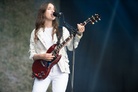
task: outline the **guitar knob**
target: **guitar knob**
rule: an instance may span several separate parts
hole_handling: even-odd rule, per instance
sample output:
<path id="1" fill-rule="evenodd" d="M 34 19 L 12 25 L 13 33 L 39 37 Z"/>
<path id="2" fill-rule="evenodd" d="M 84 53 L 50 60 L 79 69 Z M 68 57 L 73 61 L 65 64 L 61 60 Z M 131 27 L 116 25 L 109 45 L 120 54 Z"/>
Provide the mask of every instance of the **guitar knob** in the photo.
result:
<path id="1" fill-rule="evenodd" d="M 41 75 L 45 75 L 44 71 L 41 71 Z"/>
<path id="2" fill-rule="evenodd" d="M 38 73 L 38 77 L 42 77 L 41 73 Z"/>

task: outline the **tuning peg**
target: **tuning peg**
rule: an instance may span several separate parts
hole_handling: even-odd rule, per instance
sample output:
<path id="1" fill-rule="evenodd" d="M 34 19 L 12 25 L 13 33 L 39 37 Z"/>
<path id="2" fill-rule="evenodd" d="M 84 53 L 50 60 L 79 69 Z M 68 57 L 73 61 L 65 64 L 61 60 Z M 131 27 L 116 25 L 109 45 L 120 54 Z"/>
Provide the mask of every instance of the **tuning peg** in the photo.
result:
<path id="1" fill-rule="evenodd" d="M 98 19 L 101 20 L 101 18 Z"/>
<path id="2" fill-rule="evenodd" d="M 95 16 L 97 20 L 101 20 L 100 16 L 98 15 L 100 14 L 95 14 Z"/>
<path id="3" fill-rule="evenodd" d="M 94 16 L 90 17 L 92 18 L 91 21 L 92 24 L 96 23 L 95 22 L 95 17 Z"/>
<path id="4" fill-rule="evenodd" d="M 92 22 L 90 23 L 94 24 L 96 23 Z"/>

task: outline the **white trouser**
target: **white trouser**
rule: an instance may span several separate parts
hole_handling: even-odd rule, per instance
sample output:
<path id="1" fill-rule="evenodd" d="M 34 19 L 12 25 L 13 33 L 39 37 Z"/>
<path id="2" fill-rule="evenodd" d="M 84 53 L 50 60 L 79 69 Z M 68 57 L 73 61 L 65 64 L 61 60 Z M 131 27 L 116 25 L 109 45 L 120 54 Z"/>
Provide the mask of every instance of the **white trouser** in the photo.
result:
<path id="1" fill-rule="evenodd" d="M 36 78 L 35 78 L 32 92 L 46 92 L 46 90 L 47 90 L 50 83 L 52 82 L 52 92 L 65 92 L 66 90 L 67 85 L 68 81 L 68 78 L 69 74 L 67 73 L 62 73 L 59 68 L 58 65 L 54 65 L 51 70 L 48 76 L 43 80 L 39 80 Z"/>

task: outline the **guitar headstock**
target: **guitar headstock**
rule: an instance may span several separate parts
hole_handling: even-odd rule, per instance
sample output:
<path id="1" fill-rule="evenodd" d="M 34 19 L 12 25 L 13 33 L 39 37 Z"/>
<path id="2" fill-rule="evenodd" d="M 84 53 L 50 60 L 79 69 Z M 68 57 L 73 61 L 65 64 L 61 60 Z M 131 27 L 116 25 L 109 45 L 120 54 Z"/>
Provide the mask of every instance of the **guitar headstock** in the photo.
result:
<path id="1" fill-rule="evenodd" d="M 94 14 L 96 15 L 93 15 L 89 18 L 83 22 L 83 25 L 85 25 L 90 22 L 93 24 L 96 22 L 99 22 L 97 21 L 101 20 L 99 14 Z"/>
<path id="2" fill-rule="evenodd" d="M 99 14 L 95 14 L 94 17 L 92 14 L 92 17 L 90 19 L 92 24 L 94 24 L 95 22 L 99 22 L 97 21 L 102 19 L 100 18 Z"/>

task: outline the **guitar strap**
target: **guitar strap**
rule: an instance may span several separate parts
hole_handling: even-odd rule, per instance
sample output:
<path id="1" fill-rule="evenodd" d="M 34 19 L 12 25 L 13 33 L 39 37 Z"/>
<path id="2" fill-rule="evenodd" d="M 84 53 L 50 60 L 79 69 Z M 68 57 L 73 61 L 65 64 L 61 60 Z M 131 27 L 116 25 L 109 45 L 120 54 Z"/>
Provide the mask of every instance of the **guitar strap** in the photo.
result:
<path id="1" fill-rule="evenodd" d="M 57 44 L 58 46 L 60 44 L 60 40 L 63 34 L 63 31 L 61 26 L 58 27 L 58 32 L 56 32 L 57 38 L 58 39 Z"/>

